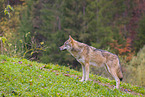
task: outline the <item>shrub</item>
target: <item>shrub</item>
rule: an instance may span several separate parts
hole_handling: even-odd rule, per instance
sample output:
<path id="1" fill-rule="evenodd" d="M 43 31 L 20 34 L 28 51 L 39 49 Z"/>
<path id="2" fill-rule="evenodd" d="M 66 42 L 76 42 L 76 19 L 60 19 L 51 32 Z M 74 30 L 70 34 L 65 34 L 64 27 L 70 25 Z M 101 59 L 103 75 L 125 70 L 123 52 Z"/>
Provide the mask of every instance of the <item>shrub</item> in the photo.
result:
<path id="1" fill-rule="evenodd" d="M 134 56 L 130 62 L 128 68 L 127 72 L 128 70 L 128 78 L 129 76 L 128 81 L 129 82 L 130 82 L 134 84 L 139 84 L 137 85 L 144 86 L 145 88 L 145 75 L 144 77 L 145 71 L 145 46 L 138 52 L 137 56 Z"/>

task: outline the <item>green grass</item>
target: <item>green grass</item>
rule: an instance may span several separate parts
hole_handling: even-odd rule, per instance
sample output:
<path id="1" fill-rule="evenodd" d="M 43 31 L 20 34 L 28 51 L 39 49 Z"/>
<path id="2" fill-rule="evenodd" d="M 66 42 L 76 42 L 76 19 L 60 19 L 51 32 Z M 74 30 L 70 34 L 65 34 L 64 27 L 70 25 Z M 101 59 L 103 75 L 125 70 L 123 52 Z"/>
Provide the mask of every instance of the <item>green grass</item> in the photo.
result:
<path id="1" fill-rule="evenodd" d="M 36 96 L 41 97 L 51 97 L 49 96 L 56 97 L 95 97 L 97 96 L 102 97 L 106 96 L 107 97 L 125 97 L 123 96 L 130 97 L 137 96 L 139 95 L 134 95 L 127 93 L 124 92 L 120 90 L 110 88 L 106 86 L 99 85 L 99 84 L 92 81 L 84 82 L 80 82 L 78 77 L 82 76 L 82 73 L 68 68 L 68 67 L 50 64 L 45 64 L 34 62 L 29 61 L 25 59 L 12 58 L 6 57 L 8 56 L 1 55 L 0 58 L 0 96 L 11 97 L 9 96 L 19 97 L 17 96 L 26 97 L 32 97 Z M 135 92 L 145 94 L 145 90 L 144 88 L 130 85 L 131 84 L 122 83 L 121 86 L 127 89 L 130 89 Z M 115 85 L 115 81 L 110 80 L 96 75 L 90 74 L 90 78 L 93 79 L 98 80 L 102 83 L 110 83 L 110 85 Z M 76 77 L 75 77 L 71 75 L 76 75 Z"/>

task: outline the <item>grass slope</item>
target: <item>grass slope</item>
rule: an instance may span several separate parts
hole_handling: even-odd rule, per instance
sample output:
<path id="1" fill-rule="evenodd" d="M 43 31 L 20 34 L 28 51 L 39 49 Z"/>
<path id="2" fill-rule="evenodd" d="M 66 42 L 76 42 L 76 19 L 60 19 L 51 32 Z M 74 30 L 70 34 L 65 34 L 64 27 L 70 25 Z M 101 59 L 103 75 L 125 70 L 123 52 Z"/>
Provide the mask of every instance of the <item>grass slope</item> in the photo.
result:
<path id="1" fill-rule="evenodd" d="M 96 81 L 80 82 L 79 79 L 80 75 L 81 77 L 81 72 L 76 71 L 67 67 L 57 65 L 49 64 L 43 64 L 35 62 L 32 62 L 25 59 L 11 58 L 8 57 L 3 55 L 0 55 L 0 96 L 7 97 L 13 96 L 30 97 L 36 96 L 41 97 L 51 97 L 49 96 L 58 97 L 72 97 L 70 96 L 79 97 L 94 97 L 98 96 L 105 97 L 103 96 L 112 97 L 122 97 L 126 96 L 127 97 L 140 96 L 144 96 L 145 92 L 145 88 L 129 85 L 131 84 L 122 83 L 121 86 L 127 92 L 122 91 L 121 89 L 119 90 L 108 87 L 107 84 L 111 86 L 115 85 L 115 81 L 112 81 L 108 79 L 95 75 L 90 74 L 90 78 L 93 80 L 98 80 Z M 132 91 L 139 95 L 133 95 Z M 130 94 L 129 92 L 130 89 Z"/>

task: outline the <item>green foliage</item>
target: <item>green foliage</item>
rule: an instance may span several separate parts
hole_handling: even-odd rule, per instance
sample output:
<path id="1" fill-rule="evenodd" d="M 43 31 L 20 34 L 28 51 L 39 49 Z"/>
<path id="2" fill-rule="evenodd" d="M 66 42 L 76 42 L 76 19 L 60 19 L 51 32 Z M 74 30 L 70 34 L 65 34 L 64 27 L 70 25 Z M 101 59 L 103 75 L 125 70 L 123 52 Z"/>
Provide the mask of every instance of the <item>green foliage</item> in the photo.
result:
<path id="1" fill-rule="evenodd" d="M 99 85 L 99 84 L 92 81 L 84 82 L 80 82 L 78 78 L 80 77 L 74 77 L 74 75 L 79 76 L 81 76 L 81 73 L 77 71 L 70 69 L 67 67 L 57 65 L 49 64 L 43 64 L 35 62 L 32 62 L 25 59 L 11 58 L 1 55 L 0 58 L 0 89 L 1 87 L 0 94 L 2 96 L 81 96 L 85 97 L 92 96 L 90 97 L 103 96 L 124 96 L 129 97 L 138 96 L 127 93 L 121 91 L 116 89 L 114 90 L 105 86 Z M 91 74 L 90 77 L 101 81 L 101 83 L 114 83 L 114 81 L 97 76 L 95 76 Z M 140 90 L 142 94 L 145 94 L 145 89 L 143 88 L 139 88 L 135 86 L 132 86 L 128 84 L 122 84 L 123 87 L 129 88 L 133 87 L 137 89 L 133 89 L 136 91 Z"/>
<path id="2" fill-rule="evenodd" d="M 26 11 L 22 20 L 23 21 L 20 30 L 21 33 L 32 32 L 32 37 L 36 39 L 37 43 L 44 42 L 47 47 L 46 52 L 42 52 L 38 55 L 42 55 L 43 56 L 38 56 L 38 59 L 42 62 L 48 63 L 51 62 L 55 62 L 63 64 L 67 63 L 72 64 L 77 63 L 75 59 L 70 56 L 71 55 L 66 52 L 60 52 L 59 50 L 59 46 L 60 46 L 68 39 L 68 35 L 72 35 L 73 38 L 77 40 L 93 46 L 97 48 L 106 49 L 110 48 L 109 43 L 114 41 L 113 40 L 115 39 L 122 42 L 122 38 L 120 38 L 119 33 L 119 28 L 114 26 L 115 25 L 119 23 L 125 23 L 122 18 L 116 19 L 116 21 L 112 22 L 117 14 L 120 15 L 125 11 L 125 6 L 123 2 L 123 0 L 117 1 L 111 0 L 113 1 L 102 0 L 98 1 L 98 0 L 91 1 L 93 0 L 82 0 L 78 1 L 70 0 L 71 1 L 65 0 L 61 1 L 57 0 L 44 1 L 36 0 L 36 3 L 28 2 L 27 1 L 28 7 Z M 31 40 L 31 37 L 28 41 L 28 44 Z M 119 7 L 119 12 L 118 10 Z"/>
<path id="3" fill-rule="evenodd" d="M 0 41 L 1 40 L 4 45 L 7 40 L 5 37 L 0 37 Z"/>
<path id="4" fill-rule="evenodd" d="M 124 30 L 129 20 L 128 19 L 128 18 L 130 14 L 129 12 L 127 17 L 126 9 L 127 11 L 128 9 L 127 1 L 121 0 L 118 1 L 114 0 L 81 0 L 77 1 L 71 0 L 35 0 L 25 0 L 25 4 L 26 4 L 22 10 L 18 12 L 19 16 L 18 19 L 20 19 L 19 23 L 15 23 L 15 24 L 19 24 L 19 29 L 16 30 L 11 33 L 15 33 L 13 37 L 17 38 L 15 40 L 15 42 L 17 51 L 21 49 L 25 50 L 24 51 L 23 53 L 27 52 L 26 58 L 30 58 L 36 60 L 46 63 L 53 62 L 53 63 L 70 64 L 76 64 L 73 66 L 77 67 L 77 61 L 73 58 L 66 52 L 60 52 L 59 47 L 60 46 L 68 39 L 68 35 L 72 35 L 73 38 L 79 41 L 95 47 L 99 49 L 103 49 L 108 50 L 114 53 L 119 54 L 123 52 L 130 52 L 132 48 L 128 48 L 130 43 L 126 43 L 128 33 L 127 30 Z M 40 48 L 40 44 L 42 43 L 44 42 L 45 43 L 41 46 L 47 48 L 45 52 L 41 51 L 34 54 L 32 54 L 31 50 L 36 48 L 34 47 Z M 111 43 L 117 44 L 117 45 L 119 49 L 114 49 L 116 48 L 111 46 Z M 22 42 L 19 40 L 23 41 L 23 46 L 25 47 L 22 47 Z M 27 36 L 28 32 L 32 32 L 31 33 Z M 11 41 L 14 40 L 14 39 L 7 39 Z M 128 46 L 124 45 L 127 44 Z M 6 31 L 9 32 L 11 31 Z M 33 41 L 34 43 L 31 42 Z"/>
<path id="5" fill-rule="evenodd" d="M 8 15 L 10 19 L 10 12 L 11 10 L 14 11 L 13 7 L 10 6 L 12 5 L 7 5 L 7 6 L 4 11 L 5 15 Z"/>
<path id="6" fill-rule="evenodd" d="M 12 41 L 12 46 L 18 50 L 23 49 L 26 53 L 26 50 L 31 50 L 30 52 L 27 52 L 26 58 L 32 58 L 36 60 L 36 56 L 39 61 L 47 63 L 51 62 L 55 62 L 63 64 L 67 63 L 72 64 L 77 64 L 74 58 L 73 58 L 66 52 L 60 52 L 58 47 L 62 45 L 65 40 L 68 39 L 68 35 L 72 35 L 75 39 L 79 41 L 95 47 L 99 49 L 103 49 L 108 50 L 114 53 L 119 54 L 123 53 L 125 56 L 128 52 L 130 53 L 132 49 L 136 48 L 138 50 L 143 46 L 144 42 L 144 17 L 141 18 L 140 21 L 137 35 L 138 39 L 134 48 L 129 47 L 132 46 L 132 42 L 127 42 L 129 35 L 128 29 L 130 29 L 129 23 L 129 18 L 132 12 L 131 12 L 134 6 L 131 5 L 135 2 L 120 0 L 81 0 L 77 1 L 71 0 L 31 0 L 26 0 L 22 1 L 22 5 L 16 5 L 9 6 L 11 5 L 4 6 L 7 1 L 1 0 L 0 3 L 0 10 L 4 11 L 4 8 L 6 8 L 5 13 L 9 13 L 8 9 L 12 10 L 15 9 L 14 13 L 11 15 L 11 19 L 2 18 L 0 33 L 5 33 L 4 37 L 8 38 L 8 41 Z M 46 52 L 41 51 L 36 54 L 31 54 L 35 44 L 36 47 L 40 47 L 40 44 L 44 42 L 43 46 L 47 47 Z M 20 40 L 25 42 L 27 44 L 22 46 Z M 117 44 L 111 48 L 111 43 Z M 32 32 L 26 37 L 28 32 Z M 33 45 L 31 41 L 36 41 Z M 3 17 L 4 12 L 0 16 Z"/>
<path id="7" fill-rule="evenodd" d="M 145 41 L 145 32 L 144 34 L 145 30 L 145 17 L 144 16 L 140 19 L 139 24 L 139 26 L 137 30 L 138 31 L 137 36 L 138 36 L 136 41 L 135 42 L 135 47 L 137 51 L 139 51 L 141 47 L 142 48 L 144 46 L 145 42 L 144 39 Z"/>
<path id="8" fill-rule="evenodd" d="M 0 0 L 0 19 L 5 16 L 5 15 L 4 11 L 6 7 L 5 4 L 5 0 Z"/>
<path id="9" fill-rule="evenodd" d="M 3 16 L 1 19 L 0 26 L 1 24 L 0 29 L 1 34 L 0 35 L 2 36 L 1 38 L 3 42 L 2 44 L 1 42 L 1 54 L 5 54 L 7 55 L 17 57 L 15 56 L 19 57 L 23 54 L 21 53 L 25 53 L 21 50 L 20 49 L 22 47 L 21 43 L 23 43 L 19 41 L 20 39 L 20 33 L 17 32 L 17 31 L 20 26 L 20 13 L 24 8 L 23 6 L 19 5 L 15 6 L 13 6 L 14 11 L 15 12 L 11 13 L 11 18 L 8 19 L 6 16 Z M 12 9 L 12 6 L 7 6 L 7 7 L 9 10 Z M 18 51 L 19 48 L 19 52 Z"/>
<path id="10" fill-rule="evenodd" d="M 144 75 L 145 71 L 145 53 L 144 55 L 145 51 L 145 46 L 138 52 L 137 56 L 134 56 L 130 62 L 130 65 L 128 67 L 129 72 L 128 75 L 128 81 L 127 79 L 128 82 L 142 86 L 145 86 L 145 81 L 144 83 L 145 77 Z"/>
<path id="11" fill-rule="evenodd" d="M 145 53 L 144 55 L 145 51 L 145 44 L 141 50 L 140 48 L 140 50 L 137 54 L 137 56 L 134 56 L 130 62 L 131 65 L 135 67 L 139 66 L 140 65 L 144 65 L 145 63 L 144 57 L 145 59 Z"/>

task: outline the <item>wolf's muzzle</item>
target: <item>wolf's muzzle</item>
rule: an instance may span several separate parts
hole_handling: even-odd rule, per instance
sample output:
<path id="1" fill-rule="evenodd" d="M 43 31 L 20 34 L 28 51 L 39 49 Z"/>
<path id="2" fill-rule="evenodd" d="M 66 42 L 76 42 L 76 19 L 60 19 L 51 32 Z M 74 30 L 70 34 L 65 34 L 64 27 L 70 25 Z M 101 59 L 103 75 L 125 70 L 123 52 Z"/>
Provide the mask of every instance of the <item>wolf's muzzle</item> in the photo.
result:
<path id="1" fill-rule="evenodd" d="M 62 46 L 58 48 L 61 50 L 61 51 L 65 49 L 62 48 L 64 47 Z"/>

